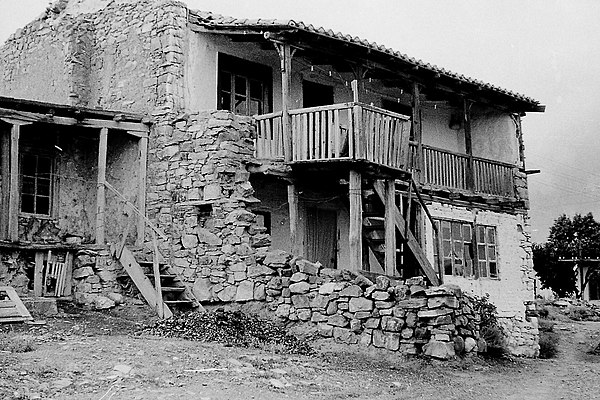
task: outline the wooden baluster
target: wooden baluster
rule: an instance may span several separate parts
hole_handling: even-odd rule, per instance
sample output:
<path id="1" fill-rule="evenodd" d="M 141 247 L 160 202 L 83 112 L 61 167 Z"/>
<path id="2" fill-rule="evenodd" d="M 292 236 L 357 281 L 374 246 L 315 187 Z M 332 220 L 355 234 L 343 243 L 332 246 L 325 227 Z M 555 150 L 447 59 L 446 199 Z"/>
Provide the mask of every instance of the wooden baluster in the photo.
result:
<path id="1" fill-rule="evenodd" d="M 327 159 L 327 146 L 328 140 L 327 117 L 327 112 L 325 111 L 320 111 L 319 114 L 320 114 L 321 124 L 321 151 L 320 158 L 323 159 Z"/>
<path id="2" fill-rule="evenodd" d="M 340 128 L 339 110 L 337 109 L 333 111 L 333 126 L 334 148 L 334 154 L 335 158 L 340 158 L 340 146 L 342 139 L 340 136 L 341 131 Z"/>

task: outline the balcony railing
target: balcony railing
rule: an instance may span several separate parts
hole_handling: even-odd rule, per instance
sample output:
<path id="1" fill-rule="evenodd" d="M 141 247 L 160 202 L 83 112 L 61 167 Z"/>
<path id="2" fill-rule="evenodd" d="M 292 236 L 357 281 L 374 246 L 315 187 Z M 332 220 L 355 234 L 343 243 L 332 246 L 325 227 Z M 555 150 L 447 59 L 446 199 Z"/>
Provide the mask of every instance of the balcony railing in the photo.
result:
<path id="1" fill-rule="evenodd" d="M 398 169 L 406 169 L 408 162 L 408 141 L 410 129 L 410 122 L 407 117 L 375 107 L 360 103 L 346 103 L 333 105 L 291 110 L 292 162 L 314 162 L 334 160 L 363 160 Z M 256 157 L 260 159 L 282 159 L 284 155 L 282 120 L 281 113 L 256 116 L 257 126 Z"/>
<path id="2" fill-rule="evenodd" d="M 472 184 L 469 179 L 469 156 L 423 145 L 423 162 L 420 177 L 420 183 L 434 187 L 447 188 L 505 197 L 510 197 L 514 195 L 513 177 L 515 165 L 481 158 L 473 157 Z M 410 143 L 410 166 L 418 171 L 418 146 L 414 143 Z"/>

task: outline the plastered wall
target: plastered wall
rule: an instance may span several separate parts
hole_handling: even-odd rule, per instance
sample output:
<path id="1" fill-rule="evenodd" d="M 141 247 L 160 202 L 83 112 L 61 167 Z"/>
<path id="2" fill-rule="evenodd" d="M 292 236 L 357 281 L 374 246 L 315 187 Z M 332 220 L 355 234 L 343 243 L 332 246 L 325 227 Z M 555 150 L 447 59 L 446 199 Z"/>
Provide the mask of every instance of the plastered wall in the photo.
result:
<path id="1" fill-rule="evenodd" d="M 533 281 L 534 277 L 529 227 L 527 217 L 522 214 L 516 214 L 498 213 L 493 211 L 472 209 L 434 202 L 429 206 L 429 210 L 434 218 L 442 218 L 496 227 L 499 279 L 481 278 L 475 279 L 444 275 L 444 282 L 456 284 L 465 290 L 479 296 L 489 294 L 492 302 L 496 305 L 501 316 L 510 317 L 518 315 L 524 315 L 525 309 L 523 302 L 529 300 L 533 300 Z M 433 233 L 431 225 L 427 222 L 425 227 L 427 240 L 426 249 L 429 259 L 433 261 Z"/>

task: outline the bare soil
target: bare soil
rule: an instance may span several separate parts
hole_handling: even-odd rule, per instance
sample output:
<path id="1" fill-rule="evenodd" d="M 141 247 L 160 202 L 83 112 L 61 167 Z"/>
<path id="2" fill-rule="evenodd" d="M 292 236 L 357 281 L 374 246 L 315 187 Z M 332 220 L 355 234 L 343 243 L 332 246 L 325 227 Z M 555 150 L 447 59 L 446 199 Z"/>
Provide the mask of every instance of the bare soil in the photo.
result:
<path id="1" fill-rule="evenodd" d="M 547 360 L 507 359 L 499 360 L 471 357 L 450 362 L 442 362 L 415 357 L 403 358 L 388 352 L 341 346 L 326 340 L 313 341 L 318 354 L 311 356 L 283 354 L 279 348 L 256 349 L 229 347 L 222 345 L 135 334 L 145 324 L 154 319 L 148 308 L 142 305 L 127 305 L 105 312 L 83 311 L 69 307 L 57 317 L 47 319 L 45 325 L 0 325 L 0 399 L 91 399 L 95 400 L 140 399 L 192 399 L 199 400 L 232 399 L 453 399 L 600 399 L 600 357 L 587 352 L 600 341 L 600 322 L 558 321 L 554 329 L 560 334 L 559 353 L 557 359 Z"/>

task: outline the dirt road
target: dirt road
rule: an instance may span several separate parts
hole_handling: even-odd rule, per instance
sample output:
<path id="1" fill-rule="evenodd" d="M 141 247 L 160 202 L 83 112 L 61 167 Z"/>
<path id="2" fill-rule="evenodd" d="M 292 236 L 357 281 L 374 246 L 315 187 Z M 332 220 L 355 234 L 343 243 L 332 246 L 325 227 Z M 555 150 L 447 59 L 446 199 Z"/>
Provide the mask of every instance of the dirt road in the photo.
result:
<path id="1" fill-rule="evenodd" d="M 0 351 L 0 399 L 88 399 L 98 400 L 137 399 L 193 399 L 197 400 L 236 399 L 477 399 L 600 399 L 600 357 L 587 354 L 590 344 L 600 342 L 600 322 L 558 322 L 555 328 L 561 335 L 560 354 L 555 360 L 510 360 L 498 361 L 474 358 L 449 362 L 439 362 L 417 358 L 401 359 L 386 352 L 359 350 L 349 351 L 328 341 L 315 342 L 319 354 L 310 357 L 278 354 L 276 349 L 249 349 L 171 339 L 131 335 L 150 317 L 143 306 L 125 311 L 72 313 L 48 320 L 45 326 L 0 327 L 0 340 L 16 342 L 12 349 Z M 32 342 L 33 352 L 12 352 L 22 350 L 25 342 Z"/>

